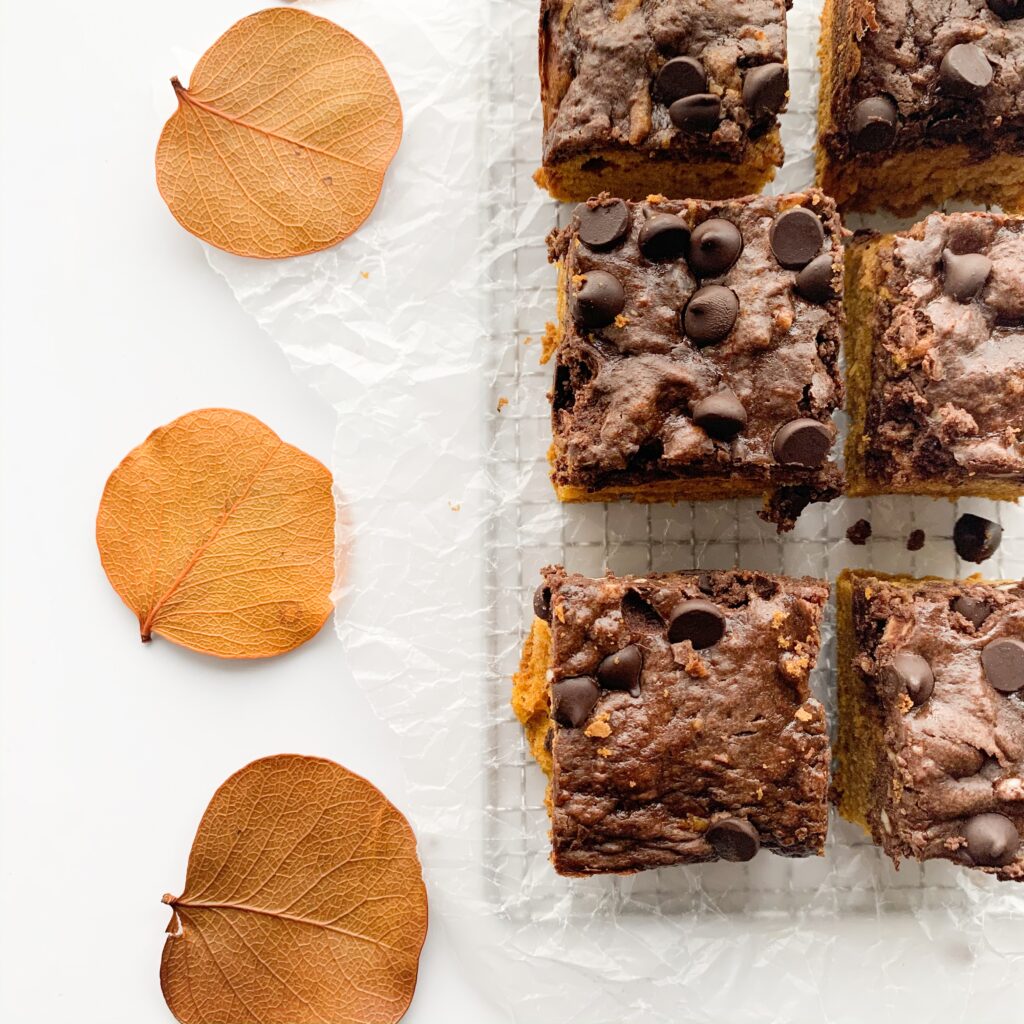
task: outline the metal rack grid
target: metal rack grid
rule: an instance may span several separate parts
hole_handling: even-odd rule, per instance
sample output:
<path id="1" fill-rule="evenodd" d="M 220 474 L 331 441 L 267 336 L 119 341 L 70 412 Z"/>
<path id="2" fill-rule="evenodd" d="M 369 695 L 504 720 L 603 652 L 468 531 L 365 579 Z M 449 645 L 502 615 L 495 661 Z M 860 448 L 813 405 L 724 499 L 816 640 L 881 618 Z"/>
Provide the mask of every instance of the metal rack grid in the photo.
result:
<path id="1" fill-rule="evenodd" d="M 620 915 L 625 913 L 740 914 L 904 912 L 956 899 L 956 867 L 945 862 L 905 863 L 898 873 L 859 829 L 834 816 L 826 858 L 797 861 L 762 856 L 747 865 L 712 864 L 652 871 L 631 878 L 559 879 L 550 865 L 544 776 L 533 760 L 508 703 L 510 683 L 532 615 L 532 596 L 541 566 L 555 562 L 588 575 L 734 567 L 834 578 L 848 565 L 889 571 L 964 577 L 977 568 L 960 564 L 950 540 L 958 509 L 953 503 L 914 498 L 848 499 L 807 509 L 794 532 L 782 536 L 756 516 L 759 500 L 660 505 L 558 505 L 548 479 L 550 366 L 540 366 L 541 336 L 555 306 L 555 273 L 546 263 L 545 235 L 571 211 L 541 196 L 531 177 L 540 159 L 540 120 L 536 81 L 536 0 L 497 0 L 492 4 L 489 130 L 492 225 L 501 225 L 493 239 L 489 291 L 493 327 L 489 355 L 489 469 L 494 501 L 488 544 L 487 598 L 490 657 L 485 869 L 492 907 L 513 917 Z M 831 714 L 834 707 L 834 619 L 831 609 L 822 630 L 822 656 L 810 684 Z M 972 500 L 963 505 L 1002 522 L 1019 537 L 1024 520 L 1018 510 Z M 998 558 L 985 566 L 986 575 L 1024 575 L 1024 561 L 1006 541 Z M 792 57 L 794 82 L 808 78 L 790 119 L 814 109 L 812 69 Z M 862 517 L 871 520 L 875 532 L 865 547 L 854 547 L 845 538 L 846 527 Z M 917 527 L 925 530 L 929 542 L 920 553 L 906 550 L 906 536 Z"/>

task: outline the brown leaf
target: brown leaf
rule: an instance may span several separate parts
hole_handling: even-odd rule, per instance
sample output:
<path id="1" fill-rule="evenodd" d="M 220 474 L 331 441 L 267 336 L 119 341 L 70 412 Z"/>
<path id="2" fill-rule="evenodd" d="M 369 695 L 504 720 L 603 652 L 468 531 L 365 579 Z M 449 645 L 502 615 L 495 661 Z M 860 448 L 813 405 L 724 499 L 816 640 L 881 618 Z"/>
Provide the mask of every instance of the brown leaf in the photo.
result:
<path id="1" fill-rule="evenodd" d="M 427 921 L 426 894 L 411 828 L 400 812 L 370 783 L 329 760 L 281 754 L 253 762 L 226 781 L 215 794 L 199 826 L 189 860 L 185 891 L 180 897 L 163 897 L 175 910 L 161 960 L 161 984 L 168 1006 L 182 1024 L 390 1024 L 403 1016 L 412 998 Z"/>
<path id="2" fill-rule="evenodd" d="M 284 442 L 256 418 L 234 410 L 208 409 L 192 412 L 155 431 L 123 460 L 106 483 L 97 518 L 97 540 L 103 566 L 114 589 L 138 616 L 143 641 L 155 633 L 197 651 L 228 658 L 261 658 L 289 651 L 317 634 L 332 609 L 330 597 L 334 576 L 334 510 L 330 473 L 320 462 Z"/>
<path id="3" fill-rule="evenodd" d="M 402 111 L 390 77 L 374 53 L 355 37 L 332 22 L 298 9 L 272 8 L 242 19 L 217 40 L 196 65 L 187 89 L 172 78 L 180 106 L 163 128 L 156 155 L 157 185 L 172 213 L 185 228 L 210 244 L 239 255 L 268 258 L 293 256 L 326 249 L 352 234 L 370 214 L 378 199 L 386 170 L 399 147 L 402 131 Z"/>

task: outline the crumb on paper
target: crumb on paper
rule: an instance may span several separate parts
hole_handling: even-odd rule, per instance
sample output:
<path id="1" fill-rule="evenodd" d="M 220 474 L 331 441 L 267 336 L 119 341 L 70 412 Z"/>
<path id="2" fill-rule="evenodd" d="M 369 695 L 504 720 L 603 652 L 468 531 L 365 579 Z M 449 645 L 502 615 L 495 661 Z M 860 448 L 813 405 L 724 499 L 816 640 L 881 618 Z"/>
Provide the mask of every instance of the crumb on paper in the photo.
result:
<path id="1" fill-rule="evenodd" d="M 849 542 L 857 546 L 861 546 L 865 545 L 872 535 L 872 525 L 867 519 L 861 518 L 849 527 L 845 533 Z"/>
<path id="2" fill-rule="evenodd" d="M 461 503 L 456 503 L 449 500 L 449 506 L 451 511 L 455 512 L 459 512 L 461 509 Z"/>
<path id="3" fill-rule="evenodd" d="M 506 396 L 502 396 L 498 398 L 497 405 L 497 412 L 501 413 L 505 407 L 509 405 L 509 400 Z"/>
<path id="4" fill-rule="evenodd" d="M 525 346 L 532 344 L 533 340 L 532 336 L 527 335 L 523 340 L 522 344 Z"/>
<path id="5" fill-rule="evenodd" d="M 364 280 L 368 280 L 371 274 L 367 271 L 360 271 L 360 277 Z"/>

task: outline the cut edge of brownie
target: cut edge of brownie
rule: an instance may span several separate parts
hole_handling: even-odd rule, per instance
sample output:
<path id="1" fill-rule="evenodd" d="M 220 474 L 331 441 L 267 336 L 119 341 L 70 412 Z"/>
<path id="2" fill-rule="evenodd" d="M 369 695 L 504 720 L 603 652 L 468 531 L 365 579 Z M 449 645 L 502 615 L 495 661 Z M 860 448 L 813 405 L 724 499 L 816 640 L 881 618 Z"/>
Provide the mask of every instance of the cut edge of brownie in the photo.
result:
<path id="1" fill-rule="evenodd" d="M 511 706 L 524 731 L 530 751 L 548 778 L 545 802 L 550 818 L 554 821 L 553 784 L 555 769 L 552 743 L 556 729 L 551 706 L 551 693 L 554 647 L 553 628 L 537 614 L 525 639 L 518 672 L 513 675 Z M 807 647 L 798 660 L 804 679 L 815 668 L 820 650 L 820 625 L 830 588 L 826 580 L 808 577 L 797 578 L 746 570 L 718 570 L 702 573 L 694 569 L 675 573 L 656 573 L 642 577 L 605 575 L 604 580 L 643 584 L 681 578 L 696 580 L 702 593 L 719 594 L 721 600 L 729 600 L 730 588 L 741 587 L 752 593 L 769 583 L 776 588 L 774 594 L 794 594 L 800 588 L 815 590 L 815 607 Z M 801 846 L 784 848 L 769 843 L 764 846 L 776 855 L 792 857 L 823 856 L 828 826 L 828 800 L 830 753 L 824 707 L 808 691 L 802 700 L 799 689 L 793 692 L 794 717 L 818 730 L 825 740 L 816 763 L 822 775 L 818 821 L 808 823 Z M 665 862 L 579 870 L 559 859 L 552 832 L 552 862 L 557 872 L 568 877 L 586 877 L 598 874 L 626 874 L 666 864 L 702 863 L 719 859 L 740 859 L 717 856 L 714 851 L 697 856 L 673 856 Z M 598 585 L 603 581 L 569 574 L 560 566 L 549 566 L 542 570 L 542 580 L 534 606 L 536 612 L 541 593 L 549 609 L 553 609 L 560 581 L 570 580 Z M 710 822 L 688 822 L 698 829 L 706 829 Z M 552 623 L 559 615 L 553 610 Z M 720 814 L 710 823 L 719 823 Z"/>
<path id="2" fill-rule="evenodd" d="M 951 599 L 962 597 L 962 588 L 980 585 L 998 589 L 1021 586 L 1020 581 L 991 581 L 977 576 L 958 581 L 935 577 L 913 577 L 861 569 L 844 569 L 836 582 L 838 682 L 838 727 L 835 748 L 835 770 L 831 791 L 832 799 L 842 817 L 856 824 L 899 866 L 901 859 L 923 861 L 941 859 L 1008 881 L 1024 882 L 1024 840 L 1020 841 L 1012 861 L 993 864 L 978 863 L 966 854 L 968 826 L 979 818 L 1005 817 L 997 812 L 981 811 L 967 816 L 961 829 L 951 834 L 942 847 L 943 852 L 919 855 L 902 835 L 899 811 L 905 786 L 893 768 L 900 760 L 898 751 L 890 750 L 885 737 L 886 712 L 857 666 L 862 655 L 874 658 L 874 646 L 868 655 L 856 609 L 857 600 L 872 600 L 871 588 L 860 586 L 865 579 L 907 591 L 911 597 L 926 584 L 940 585 L 948 589 Z M 907 709 L 913 710 L 914 700 L 906 695 Z M 924 703 L 931 695 L 930 686 L 924 692 Z"/>

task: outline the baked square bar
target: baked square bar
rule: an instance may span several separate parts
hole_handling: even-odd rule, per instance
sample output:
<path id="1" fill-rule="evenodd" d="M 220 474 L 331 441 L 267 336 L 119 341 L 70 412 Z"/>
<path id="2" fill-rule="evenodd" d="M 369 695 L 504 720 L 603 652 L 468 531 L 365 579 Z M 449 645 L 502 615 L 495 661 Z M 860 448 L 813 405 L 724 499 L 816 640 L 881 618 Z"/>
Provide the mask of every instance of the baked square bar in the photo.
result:
<path id="1" fill-rule="evenodd" d="M 934 214 L 900 235 L 859 235 L 847 255 L 847 379 L 852 426 L 847 449 L 846 468 L 850 494 L 908 493 L 951 497 L 969 495 L 1013 501 L 1024 492 L 1024 219 L 983 213 L 958 213 L 949 215 Z"/>
<path id="2" fill-rule="evenodd" d="M 544 127 L 543 162 L 535 180 L 559 200 L 582 200 L 604 191 L 638 200 L 654 192 L 722 198 L 757 192 L 772 178 L 783 160 L 777 117 L 787 99 L 786 3 L 779 0 L 542 0 L 540 20 L 540 75 Z"/>
<path id="3" fill-rule="evenodd" d="M 534 601 L 535 618 L 514 683 L 512 702 L 537 759 L 550 777 L 549 798 L 554 867 L 563 875 L 626 873 L 673 864 L 752 858 L 761 846 L 782 856 L 822 855 L 826 832 L 830 750 L 824 711 L 808 689 L 808 676 L 818 657 L 820 619 L 829 593 L 827 582 L 740 571 L 691 572 L 591 579 L 549 566 Z"/>
<path id="4" fill-rule="evenodd" d="M 836 432 L 830 416 L 842 403 L 843 385 L 837 364 L 843 331 L 843 233 L 833 203 L 819 191 L 778 196 L 757 196 L 724 202 L 672 201 L 653 196 L 638 204 L 602 196 L 578 207 L 569 225 L 549 236 L 549 258 L 559 264 L 558 320 L 547 340 L 557 351 L 552 400 L 552 480 L 562 501 L 601 501 L 622 498 L 644 501 L 723 499 L 763 494 L 767 517 L 787 530 L 808 502 L 829 500 L 841 491 L 842 475 L 829 456 Z"/>
<path id="5" fill-rule="evenodd" d="M 839 701 L 838 765 L 835 787 L 841 814 L 864 828 L 898 866 L 900 859 L 944 859 L 977 868 L 1005 880 L 1024 880 L 1024 630 L 1024 584 L 916 579 L 846 570 L 838 581 Z"/>
<path id="6" fill-rule="evenodd" d="M 939 205 L 952 197 L 998 205 L 1011 212 L 1024 212 L 1024 0 L 826 0 L 822 22 L 819 115 L 818 183 L 846 211 L 885 208 L 903 216 L 925 204 Z"/>

